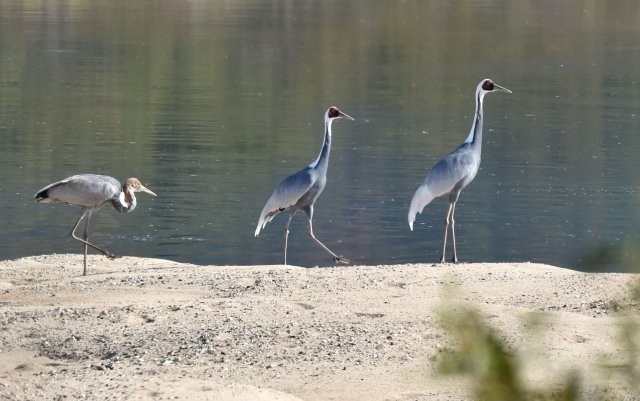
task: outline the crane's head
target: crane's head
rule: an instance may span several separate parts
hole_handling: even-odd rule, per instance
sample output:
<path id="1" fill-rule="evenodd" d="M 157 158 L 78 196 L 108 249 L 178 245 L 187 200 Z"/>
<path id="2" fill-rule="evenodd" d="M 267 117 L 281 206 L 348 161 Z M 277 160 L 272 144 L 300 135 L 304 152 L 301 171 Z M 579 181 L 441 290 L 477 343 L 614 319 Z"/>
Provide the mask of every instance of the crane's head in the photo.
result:
<path id="1" fill-rule="evenodd" d="M 343 118 L 347 118 L 351 120 L 355 120 L 355 119 L 348 115 L 340 111 L 337 107 L 333 106 L 327 110 L 327 111 L 325 115 L 325 122 L 328 122 L 336 119 Z"/>
<path id="2" fill-rule="evenodd" d="M 137 178 L 128 178 L 124 186 L 125 186 L 125 190 L 126 188 L 132 192 L 144 192 L 154 196 L 156 196 L 156 194 L 150 190 L 143 186 Z"/>
<path id="3" fill-rule="evenodd" d="M 477 90 L 482 96 L 487 93 L 496 91 L 500 91 L 510 93 L 512 93 L 511 90 L 507 89 L 496 84 L 490 79 L 483 79 L 479 84 Z"/>

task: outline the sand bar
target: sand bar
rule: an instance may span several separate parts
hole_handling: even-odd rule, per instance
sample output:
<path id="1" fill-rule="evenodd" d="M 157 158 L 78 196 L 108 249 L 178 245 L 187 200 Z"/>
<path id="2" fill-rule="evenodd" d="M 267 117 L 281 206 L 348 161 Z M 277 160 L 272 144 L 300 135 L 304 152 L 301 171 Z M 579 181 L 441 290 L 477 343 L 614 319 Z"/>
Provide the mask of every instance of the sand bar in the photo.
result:
<path id="1" fill-rule="evenodd" d="M 431 264 L 305 268 L 290 266 L 198 266 L 156 259 L 126 257 L 111 261 L 99 256 L 90 256 L 89 276 L 82 277 L 82 256 L 54 254 L 0 262 L 0 399 L 172 400 L 469 400 L 464 380 L 435 378 L 432 370 L 442 351 L 453 344 L 438 324 L 438 307 L 463 303 L 479 309 L 490 325 L 498 328 L 506 343 L 526 359 L 527 377 L 534 383 L 550 383 L 576 364 L 593 384 L 598 382 L 593 367 L 604 356 L 613 356 L 620 350 L 616 339 L 618 317 L 611 309 L 612 301 L 626 302 L 629 285 L 637 279 L 633 274 L 588 274 L 546 265 L 523 263 L 435 265 Z M 533 312 L 544 315 L 545 329 L 532 337 L 525 324 Z"/>

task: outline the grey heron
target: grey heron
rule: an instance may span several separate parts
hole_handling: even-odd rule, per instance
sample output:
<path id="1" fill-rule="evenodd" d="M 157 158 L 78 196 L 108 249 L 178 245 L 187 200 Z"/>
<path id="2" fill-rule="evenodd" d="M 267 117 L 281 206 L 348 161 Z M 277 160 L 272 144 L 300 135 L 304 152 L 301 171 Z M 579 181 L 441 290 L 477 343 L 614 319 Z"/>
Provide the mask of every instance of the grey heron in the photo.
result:
<path id="1" fill-rule="evenodd" d="M 87 274 L 87 247 L 91 247 L 99 251 L 109 259 L 115 259 L 117 256 L 89 242 L 89 236 L 88 232 L 89 222 L 93 212 L 109 203 L 120 212 L 129 213 L 135 209 L 137 202 L 134 193 L 140 191 L 156 196 L 153 192 L 142 185 L 138 179 L 129 177 L 123 185 L 113 177 L 103 175 L 85 174 L 72 176 L 51 184 L 38 191 L 34 196 L 37 202 L 44 203 L 64 203 L 81 206 L 81 214 L 71 230 L 70 236 L 84 244 L 84 266 L 83 275 Z M 75 231 L 83 218 L 86 218 L 83 239 L 76 236 Z"/>
<path id="2" fill-rule="evenodd" d="M 452 262 L 458 262 L 455 239 L 454 216 L 456 203 L 462 190 L 473 180 L 477 173 L 481 162 L 482 129 L 483 125 L 483 98 L 488 93 L 496 91 L 511 93 L 511 91 L 496 84 L 491 79 L 484 79 L 478 84 L 475 95 L 476 107 L 473 123 L 469 134 L 463 144 L 435 164 L 429 172 L 425 180 L 416 191 L 412 199 L 408 215 L 408 223 L 412 231 L 417 212 L 421 213 L 425 206 L 429 204 L 434 198 L 447 194 L 449 198 L 449 206 L 444 222 L 444 237 L 440 263 L 445 262 L 445 252 L 447 240 L 448 228 L 451 227 L 453 253 Z"/>
<path id="3" fill-rule="evenodd" d="M 312 239 L 331 255 L 335 263 L 349 263 L 348 259 L 338 256 L 314 236 L 312 222 L 315 202 L 326 186 L 326 177 L 330 153 L 333 121 L 340 118 L 355 120 L 335 107 L 331 107 L 325 112 L 324 123 L 324 139 L 322 147 L 316 160 L 301 170 L 283 180 L 275 189 L 262 210 L 255 232 L 256 238 L 262 229 L 280 212 L 288 210 L 289 214 L 285 227 L 284 246 L 284 264 L 287 265 L 287 252 L 289 229 L 292 218 L 299 209 L 307 216 L 309 223 L 309 234 Z"/>

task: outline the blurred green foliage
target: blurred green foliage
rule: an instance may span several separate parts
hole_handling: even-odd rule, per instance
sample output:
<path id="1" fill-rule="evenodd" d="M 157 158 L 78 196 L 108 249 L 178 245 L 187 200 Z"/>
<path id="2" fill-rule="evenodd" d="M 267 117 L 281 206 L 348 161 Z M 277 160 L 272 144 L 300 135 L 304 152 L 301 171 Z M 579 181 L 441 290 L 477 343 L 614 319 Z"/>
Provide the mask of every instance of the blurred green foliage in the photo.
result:
<path id="1" fill-rule="evenodd" d="M 580 399 L 580 380 L 576 373 L 569 373 L 564 381 L 552 389 L 543 389 L 531 388 L 521 379 L 522 365 L 514 352 L 510 351 L 497 331 L 486 324 L 478 311 L 467 308 L 457 312 L 446 311 L 441 314 L 442 327 L 454 337 L 455 348 L 444 353 L 438 364 L 438 373 L 444 375 L 463 375 L 469 377 L 471 381 L 473 399 L 480 401 L 543 400 L 547 401 L 572 401 Z"/>
<path id="2" fill-rule="evenodd" d="M 523 350 L 509 346 L 503 334 L 487 322 L 480 311 L 465 304 L 452 301 L 453 288 L 445 288 L 444 298 L 448 300 L 445 307 L 440 308 L 439 315 L 442 328 L 449 336 L 452 346 L 444 351 L 437 359 L 436 371 L 438 375 L 465 377 L 470 384 L 472 400 L 483 401 L 528 400 L 537 401 L 573 401 L 584 400 L 607 401 L 638 400 L 640 395 L 640 280 L 635 280 L 622 297 L 613 298 L 609 302 L 615 321 L 617 332 L 617 345 L 594 366 L 585 366 L 578 360 L 554 382 L 543 387 L 535 386 L 523 379 L 526 372 L 521 357 Z M 527 337 L 526 342 L 532 344 L 553 325 L 552 315 L 530 312 L 523 321 L 524 333 Z M 586 381 L 582 369 L 592 370 L 599 377 L 596 383 Z"/>
<path id="3" fill-rule="evenodd" d="M 621 267 L 626 267 L 625 271 L 634 272 L 640 272 L 640 248 L 637 241 L 629 240 L 616 245 L 602 245 L 594 247 L 585 253 L 581 260 L 580 269 L 587 271 L 611 271 L 620 270 Z"/>

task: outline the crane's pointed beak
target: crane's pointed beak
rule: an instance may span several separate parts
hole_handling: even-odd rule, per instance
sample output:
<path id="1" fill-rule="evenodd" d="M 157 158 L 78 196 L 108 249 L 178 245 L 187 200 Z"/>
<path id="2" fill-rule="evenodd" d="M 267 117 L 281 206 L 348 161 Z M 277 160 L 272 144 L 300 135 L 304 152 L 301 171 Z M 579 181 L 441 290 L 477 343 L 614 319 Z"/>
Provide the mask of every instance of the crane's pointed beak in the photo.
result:
<path id="1" fill-rule="evenodd" d="M 348 115 L 347 114 L 340 111 L 340 116 L 351 120 L 354 121 L 356 120 L 352 117 Z"/>
<path id="2" fill-rule="evenodd" d="M 494 83 L 494 91 L 500 91 L 508 93 L 512 93 L 512 91 L 508 89 Z"/>
<path id="3" fill-rule="evenodd" d="M 156 194 L 147 188 L 142 185 L 140 185 L 139 191 L 147 193 L 153 196 L 157 196 Z"/>

